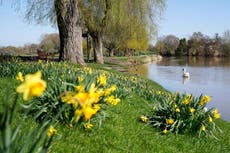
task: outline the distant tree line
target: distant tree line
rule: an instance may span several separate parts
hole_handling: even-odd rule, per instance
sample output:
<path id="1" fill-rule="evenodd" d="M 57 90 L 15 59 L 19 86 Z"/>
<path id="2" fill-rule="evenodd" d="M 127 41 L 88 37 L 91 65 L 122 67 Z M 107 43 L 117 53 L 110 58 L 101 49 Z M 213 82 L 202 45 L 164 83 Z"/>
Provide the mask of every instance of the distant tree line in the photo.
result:
<path id="1" fill-rule="evenodd" d="M 37 55 L 37 51 L 39 50 L 44 51 L 50 53 L 57 52 L 55 53 L 59 52 L 60 47 L 60 43 L 59 34 L 55 33 L 50 33 L 52 34 L 45 34 L 41 36 L 41 40 L 40 43 L 36 44 L 34 43 L 30 44 L 28 43 L 21 47 L 9 46 L 4 47 L 0 47 L 0 55 L 10 55 L 14 56 L 21 55 L 19 56 L 30 55 Z M 104 45 L 103 46 L 103 55 L 106 56 L 115 56 L 113 55 L 120 56 L 133 55 L 144 52 L 147 50 L 152 51 L 154 50 L 154 46 L 150 44 L 149 45 L 149 40 L 143 41 L 147 38 L 140 39 L 139 40 L 141 41 L 136 41 L 132 43 L 133 47 L 128 45 L 130 45 L 130 44 L 127 40 L 127 42 L 120 40 L 119 39 L 107 36 L 108 34 L 102 39 Z M 84 37 L 82 42 L 83 50 L 84 55 L 89 55 L 86 57 L 90 57 L 93 58 L 93 40 L 89 35 L 88 38 Z"/>
<path id="2" fill-rule="evenodd" d="M 5 55 L 30 55 L 37 54 L 37 51 L 38 49 L 43 51 L 50 52 L 58 52 L 59 50 L 60 43 L 59 40 L 59 35 L 55 33 L 51 33 L 53 34 L 46 34 L 41 37 L 41 40 L 39 44 L 31 43 L 33 44 L 28 43 L 21 47 L 9 46 L 4 47 L 0 47 L 0 54 Z"/>
<path id="3" fill-rule="evenodd" d="M 186 39 L 186 38 L 179 39 L 179 38 L 173 35 L 169 35 L 159 38 L 155 46 L 157 53 L 163 56 L 204 56 L 208 57 L 219 56 L 230 56 L 230 31 L 226 30 L 223 34 L 223 36 L 220 36 L 217 34 L 212 38 L 208 36 L 204 35 L 200 32 L 194 32 L 191 37 L 187 40 Z"/>

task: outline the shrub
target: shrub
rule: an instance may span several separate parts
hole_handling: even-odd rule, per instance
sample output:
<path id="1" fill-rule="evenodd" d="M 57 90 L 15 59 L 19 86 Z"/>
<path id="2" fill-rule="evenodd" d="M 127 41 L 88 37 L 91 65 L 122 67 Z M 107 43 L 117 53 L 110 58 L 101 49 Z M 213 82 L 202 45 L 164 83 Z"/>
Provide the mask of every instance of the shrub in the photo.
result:
<path id="1" fill-rule="evenodd" d="M 215 125 L 215 120 L 221 117 L 217 109 L 212 108 L 208 110 L 205 104 L 210 101 L 210 97 L 206 95 L 202 95 L 199 97 L 195 97 L 191 95 L 187 94 L 181 94 L 177 93 L 173 94 L 165 92 L 156 91 L 153 96 L 154 101 L 152 111 L 147 115 L 141 116 L 141 120 L 159 129 L 164 133 L 170 132 L 178 134 L 188 133 L 197 134 L 200 136 L 203 135 L 215 137 L 215 132 L 220 131 L 221 133 L 221 129 Z"/>

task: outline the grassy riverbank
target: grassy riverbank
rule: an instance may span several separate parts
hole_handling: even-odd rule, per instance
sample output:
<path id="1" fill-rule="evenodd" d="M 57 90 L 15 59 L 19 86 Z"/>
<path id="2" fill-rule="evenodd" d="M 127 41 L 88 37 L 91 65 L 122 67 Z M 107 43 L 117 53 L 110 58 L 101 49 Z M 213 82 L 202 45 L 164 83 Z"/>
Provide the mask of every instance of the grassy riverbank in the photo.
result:
<path id="1" fill-rule="evenodd" d="M 230 133 L 228 132 L 230 129 L 230 123 L 221 120 L 216 120 L 216 124 L 223 130 L 223 133 L 218 133 L 218 139 L 194 136 L 194 135 L 183 134 L 176 135 L 172 133 L 163 134 L 161 131 L 139 121 L 139 119 L 142 114 L 147 114 L 151 109 L 153 101 L 149 100 L 147 96 L 150 91 L 164 91 L 164 89 L 156 83 L 152 81 L 137 77 L 127 73 L 125 74 L 118 72 L 115 70 L 105 70 L 109 77 L 107 81 L 108 84 L 116 84 L 118 89 L 123 93 L 116 93 L 119 95 L 121 100 L 119 104 L 114 107 L 106 106 L 102 111 L 95 115 L 95 120 L 93 120 L 93 128 L 89 130 L 84 129 L 81 123 L 71 126 L 69 124 L 57 123 L 54 125 L 57 130 L 57 134 L 54 138 L 50 152 L 57 153 L 74 153 L 83 152 L 96 153 L 100 152 L 111 153 L 141 153 L 145 152 L 168 153 L 168 152 L 173 153 L 181 152 L 192 153 L 196 152 L 205 153 L 226 153 L 230 152 Z M 24 74 L 41 70 L 48 86 L 50 83 L 49 79 L 58 80 L 58 78 L 67 77 L 73 72 L 77 74 L 83 68 L 67 63 L 55 64 L 32 64 L 34 63 L 14 64 L 1 66 L 2 73 L 0 79 L 0 102 L 1 104 L 5 96 L 6 87 L 9 86 L 9 93 L 14 93 L 15 89 L 19 84 L 14 78 L 20 70 Z M 27 132 L 28 127 L 34 127 L 38 124 L 31 117 L 25 121 L 21 132 Z M 93 69 L 92 68 L 93 73 L 102 73 L 101 69 L 107 69 L 108 65 L 105 67 L 102 65 L 92 65 Z M 19 102 L 24 103 L 21 97 Z M 19 117 L 21 112 L 17 112 L 17 113 Z M 18 116 L 16 121 L 20 119 Z"/>

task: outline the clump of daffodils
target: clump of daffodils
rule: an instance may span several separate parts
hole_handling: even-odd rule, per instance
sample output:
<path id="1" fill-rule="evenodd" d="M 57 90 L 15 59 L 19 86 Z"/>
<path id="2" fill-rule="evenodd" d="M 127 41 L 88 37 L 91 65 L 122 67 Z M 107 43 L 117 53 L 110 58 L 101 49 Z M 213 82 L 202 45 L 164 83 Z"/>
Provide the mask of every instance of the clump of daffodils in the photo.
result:
<path id="1" fill-rule="evenodd" d="M 76 123 L 80 118 L 82 116 L 84 116 L 84 119 L 87 120 L 92 119 L 90 118 L 100 110 L 100 106 L 99 102 L 101 98 L 103 95 L 102 91 L 96 89 L 95 85 L 96 84 L 92 83 L 89 89 L 89 91 L 85 91 L 85 87 L 83 85 L 81 86 L 76 86 L 75 91 L 73 92 L 66 92 L 62 97 L 62 101 L 68 104 L 72 105 L 73 109 L 74 109 L 75 121 Z"/>
<path id="2" fill-rule="evenodd" d="M 107 85 L 107 79 L 105 75 L 100 75 L 96 78 L 95 82 L 89 82 L 85 83 L 81 77 L 77 77 L 78 83 L 78 85 L 71 85 L 75 87 L 73 91 L 65 91 L 61 98 L 61 101 L 71 106 L 74 116 L 74 121 L 75 123 L 79 121 L 82 118 L 87 122 L 101 109 L 102 105 L 108 103 L 108 104 L 117 105 L 120 101 L 120 99 L 116 97 L 113 93 L 115 92 L 117 88 L 116 85 L 111 85 L 109 88 Z M 92 129 L 92 124 L 87 123 L 85 127 L 88 129 Z"/>
<path id="3" fill-rule="evenodd" d="M 220 114 L 217 109 L 207 109 L 206 105 L 210 100 L 210 96 L 206 95 L 202 95 L 197 98 L 189 94 L 184 94 L 174 93 L 174 94 L 163 92 L 156 91 L 154 95 L 153 94 L 154 100 L 154 105 L 153 103 L 152 113 L 147 116 L 142 116 L 140 117 L 143 122 L 148 123 L 158 128 L 165 134 L 169 132 L 176 133 L 187 133 L 185 132 L 192 133 L 202 135 L 211 136 L 215 137 L 214 133 L 218 131 L 221 132 L 221 131 L 215 124 L 215 120 L 220 118 Z"/>
<path id="4" fill-rule="evenodd" d="M 36 73 L 33 77 L 29 76 L 23 76 L 22 74 L 18 74 L 18 81 L 24 79 L 23 85 L 17 89 L 17 91 L 23 93 L 25 99 L 28 99 L 33 96 L 37 97 L 35 105 L 31 111 L 31 115 L 37 112 L 41 112 L 37 119 L 42 120 L 45 118 L 55 118 L 60 122 L 70 127 L 77 123 L 83 125 L 87 123 L 93 124 L 98 122 L 98 120 L 104 119 L 105 111 L 107 106 L 114 106 L 118 105 L 123 94 L 123 89 L 117 87 L 118 80 L 114 80 L 114 77 L 110 77 L 111 74 L 105 71 L 98 70 L 94 70 L 88 67 L 78 68 L 77 67 L 69 68 L 68 65 L 63 64 L 60 68 L 58 65 L 56 69 L 61 68 L 61 71 L 53 71 L 48 73 L 44 73 L 44 75 L 49 81 L 49 86 L 46 87 L 46 84 L 40 79 L 40 74 Z M 27 80 L 38 80 L 37 84 L 33 84 L 35 83 Z M 45 87 L 47 88 L 45 94 L 41 94 Z M 89 126 L 84 126 L 85 128 L 90 129 L 94 126 Z M 99 116 L 103 113 L 103 117 Z"/>

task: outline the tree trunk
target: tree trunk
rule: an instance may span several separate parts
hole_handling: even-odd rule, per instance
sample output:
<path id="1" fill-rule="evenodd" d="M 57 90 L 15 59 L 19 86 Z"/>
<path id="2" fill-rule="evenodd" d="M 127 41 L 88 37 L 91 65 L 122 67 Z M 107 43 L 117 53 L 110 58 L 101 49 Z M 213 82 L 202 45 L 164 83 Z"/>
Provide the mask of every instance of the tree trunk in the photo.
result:
<path id="1" fill-rule="evenodd" d="M 93 44 L 94 52 L 94 59 L 96 63 L 98 63 L 103 64 L 104 62 L 102 48 L 102 35 L 98 32 L 95 34 L 91 35 Z"/>
<path id="2" fill-rule="evenodd" d="M 114 48 L 113 48 L 109 50 L 109 57 L 115 56 L 114 55 Z"/>
<path id="3" fill-rule="evenodd" d="M 74 63 L 78 63 L 82 65 L 85 65 L 83 53 L 82 44 L 82 31 L 81 26 L 80 15 L 78 9 L 78 1 L 74 0 L 70 0 L 66 1 L 55 0 L 55 8 L 59 32 L 60 42 L 60 51 L 59 60 L 69 61 L 70 62 Z"/>

